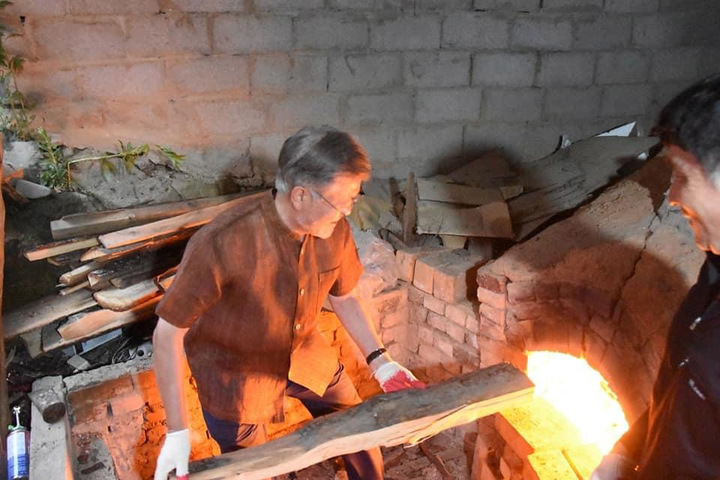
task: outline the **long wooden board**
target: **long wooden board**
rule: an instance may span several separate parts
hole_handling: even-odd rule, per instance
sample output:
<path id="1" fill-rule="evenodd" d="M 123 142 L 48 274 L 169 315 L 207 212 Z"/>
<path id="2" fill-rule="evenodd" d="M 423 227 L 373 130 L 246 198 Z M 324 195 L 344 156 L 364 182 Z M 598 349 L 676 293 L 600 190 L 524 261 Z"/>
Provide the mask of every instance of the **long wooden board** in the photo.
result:
<path id="1" fill-rule="evenodd" d="M 94 293 L 94 297 L 98 304 L 104 308 L 115 311 L 124 311 L 134 307 L 160 294 L 161 290 L 154 279 L 148 279 L 126 288 L 117 288 L 113 287 L 103 290 Z"/>
<path id="2" fill-rule="evenodd" d="M 167 235 L 179 230 L 195 228 L 204 225 L 223 212 L 243 201 L 245 198 L 239 198 L 214 206 L 193 211 L 177 216 L 131 228 L 124 229 L 119 231 L 101 235 L 99 239 L 103 246 L 109 249 L 121 247 L 149 240 L 163 235 Z"/>
<path id="3" fill-rule="evenodd" d="M 4 326 L 4 337 L 6 341 L 19 335 L 44 326 L 56 320 L 76 313 L 96 305 L 96 301 L 92 298 L 92 293 L 84 289 L 66 296 L 52 295 L 44 298 L 13 311 L 6 315 L 3 320 Z"/>
<path id="4" fill-rule="evenodd" d="M 150 317 L 154 314 L 155 307 L 159 301 L 161 297 L 156 297 L 130 310 L 122 312 L 117 312 L 109 310 L 98 310 L 85 314 L 80 315 L 58 328 L 58 332 L 64 340 L 76 341 L 82 339 Z"/>
<path id="5" fill-rule="evenodd" d="M 495 202 L 477 207 L 462 208 L 440 202 L 420 201 L 418 205 L 418 216 L 417 233 L 451 235 L 499 238 L 513 238 L 513 230 L 507 204 L 503 202 Z"/>
<path id="6" fill-rule="evenodd" d="M 198 228 L 189 228 L 158 237 L 145 241 L 111 249 L 100 247 L 96 247 L 89 250 L 80 258 L 82 262 L 94 260 L 107 262 L 131 255 L 154 251 L 174 245 L 180 246 L 181 243 L 185 242 L 196 232 Z"/>
<path id="7" fill-rule="evenodd" d="M 103 234 L 180 215 L 191 211 L 204 208 L 223 203 L 239 197 L 245 194 L 234 194 L 208 198 L 204 198 L 132 208 L 74 214 L 65 216 L 60 219 L 51 222 L 51 230 L 54 240 L 60 240 L 78 236 Z"/>
<path id="8" fill-rule="evenodd" d="M 208 459 L 192 464 L 190 477 L 194 480 L 217 480 L 231 478 L 238 480 L 259 480 L 301 469 L 332 457 L 380 446 L 390 446 L 406 443 L 414 444 L 446 429 L 461 425 L 525 402 L 532 398 L 534 387 L 525 374 L 508 364 L 499 364 L 481 370 L 463 375 L 422 390 L 409 390 L 373 397 L 356 407 L 311 421 L 304 427 L 286 436 L 258 446 Z"/>
<path id="9" fill-rule="evenodd" d="M 99 243 L 95 236 L 90 238 L 80 238 L 60 241 L 39 246 L 32 250 L 24 252 L 24 256 L 30 261 L 35 261 L 68 253 L 80 250 L 88 249 L 98 245 Z"/>

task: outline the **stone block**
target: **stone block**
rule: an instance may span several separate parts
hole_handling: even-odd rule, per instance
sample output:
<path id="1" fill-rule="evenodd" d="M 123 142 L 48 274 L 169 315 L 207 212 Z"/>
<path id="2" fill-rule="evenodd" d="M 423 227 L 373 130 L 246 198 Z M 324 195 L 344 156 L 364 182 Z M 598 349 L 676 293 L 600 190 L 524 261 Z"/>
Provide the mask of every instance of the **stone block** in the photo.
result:
<path id="1" fill-rule="evenodd" d="M 606 0 L 604 8 L 606 11 L 616 13 L 645 13 L 656 12 L 659 7 L 659 0 Z"/>
<path id="2" fill-rule="evenodd" d="M 536 53 L 517 53 L 503 52 L 501 53 L 478 53 L 473 56 L 472 84 L 486 86 L 519 87 L 528 87 L 534 84 L 537 57 Z"/>
<path id="3" fill-rule="evenodd" d="M 129 0 L 122 2 L 109 2 L 102 0 L 69 0 L 68 5 L 70 15 L 112 15 L 135 14 L 156 14 L 160 12 L 159 0 Z"/>
<path id="4" fill-rule="evenodd" d="M 410 52 L 404 54 L 404 84 L 408 86 L 423 87 L 443 87 L 466 86 L 470 84 L 470 54 L 466 52 L 444 51 L 437 52 L 426 52 L 418 53 Z"/>
<path id="5" fill-rule="evenodd" d="M 348 55 L 330 58 L 329 71 L 329 91 L 354 91 L 368 89 L 377 89 L 389 87 L 400 84 L 402 80 L 402 56 L 395 54 L 375 54 L 371 55 Z"/>
<path id="6" fill-rule="evenodd" d="M 473 121 L 479 119 L 481 100 L 481 91 L 477 89 L 454 89 L 436 89 L 417 92 L 417 111 L 416 116 L 419 123 L 433 123 L 454 122 Z"/>
<path id="7" fill-rule="evenodd" d="M 167 69 L 167 78 L 182 95 L 191 94 L 234 92 L 245 94 L 249 93 L 250 82 L 249 67 L 247 58 L 242 56 L 209 56 L 168 63 Z M 277 64 L 277 59 L 273 57 L 273 62 Z"/>
<path id="8" fill-rule="evenodd" d="M 481 304 L 487 304 L 492 307 L 498 309 L 506 309 L 507 305 L 507 297 L 505 293 L 497 293 L 481 288 L 479 288 L 477 293 L 478 299 Z"/>
<path id="9" fill-rule="evenodd" d="M 697 78 L 700 66 L 702 50 L 697 48 L 681 48 L 677 49 L 661 50 L 653 53 L 650 78 L 651 82 L 665 82 L 686 80 L 693 81 Z"/>
<path id="10" fill-rule="evenodd" d="M 529 12 L 540 10 L 540 0 L 474 0 L 474 6 L 475 10 L 497 10 Z"/>
<path id="11" fill-rule="evenodd" d="M 353 125 L 390 125 L 400 123 L 409 123 L 413 120 L 414 104 L 412 94 L 400 93 L 389 93 L 387 94 L 372 94 L 351 96 L 347 101 L 347 106 L 346 123 Z"/>
<path id="12" fill-rule="evenodd" d="M 34 26 L 33 35 L 36 45 L 37 56 L 45 60 L 76 60 L 80 61 L 97 60 L 106 60 L 125 57 L 126 42 L 125 36 L 119 23 L 113 20 L 97 20 L 91 23 L 63 19 L 52 21 L 43 21 Z M 77 41 L 80 37 L 84 41 Z"/>
<path id="13" fill-rule="evenodd" d="M 541 56 L 541 65 L 537 81 L 538 85 L 545 86 L 587 86 L 593 83 L 596 56 L 592 53 L 553 53 Z"/>
<path id="14" fill-rule="evenodd" d="M 545 99 L 544 110 L 546 117 L 551 118 L 574 119 L 593 118 L 598 116 L 600 108 L 601 96 L 601 89 L 592 87 L 587 89 L 564 88 L 557 88 L 549 90 Z"/>
<path id="15" fill-rule="evenodd" d="M 624 48 L 628 47 L 631 43 L 632 31 L 632 17 L 614 16 L 602 16 L 586 21 L 577 21 L 575 29 L 575 39 L 573 48 L 583 50 L 608 50 Z"/>
<path id="16" fill-rule="evenodd" d="M 621 116 L 644 115 L 648 114 L 653 96 L 652 85 L 623 85 L 621 86 L 609 86 L 604 88 L 601 109 L 601 116 Z"/>
<path id="17" fill-rule="evenodd" d="M 252 101 L 241 100 L 237 101 L 205 102 L 194 104 L 196 114 L 199 125 L 204 131 L 212 134 L 229 136 L 246 133 L 256 133 L 265 130 L 265 118 L 266 110 L 263 105 Z"/>
<path id="18" fill-rule="evenodd" d="M 482 117 L 484 120 L 501 121 L 527 121 L 540 120 L 543 107 L 544 90 L 535 88 L 507 89 L 495 88 L 486 91 L 482 112 Z"/>
<path id="19" fill-rule="evenodd" d="M 624 51 L 620 52 L 605 52 L 600 54 L 597 65 L 596 76 L 596 83 L 601 84 L 615 84 L 642 83 L 647 81 L 649 73 L 649 60 L 645 53 L 633 51 Z"/>
<path id="20" fill-rule="evenodd" d="M 292 49 L 292 17 L 280 16 L 274 16 L 264 17 L 244 15 L 221 14 L 214 19 L 213 34 L 213 43 L 217 52 L 235 54 L 239 53 L 258 52 L 285 51 Z"/>
<path id="21" fill-rule="evenodd" d="M 389 50 L 428 50 L 440 48 L 441 17 L 434 15 L 404 16 L 371 24 L 371 48 L 378 51 Z"/>
<path id="22" fill-rule="evenodd" d="M 273 124 L 276 128 L 285 129 L 301 128 L 306 125 L 339 124 L 339 97 L 332 95 L 305 95 L 290 97 L 277 102 L 269 109 Z"/>
<path id="23" fill-rule="evenodd" d="M 157 57 L 175 54 L 187 56 L 189 54 L 207 55 L 211 51 L 208 31 L 207 18 L 201 15 L 188 15 L 180 17 L 165 15 L 155 15 L 138 17 L 127 23 L 127 39 L 124 43 L 129 57 Z"/>
<path id="24" fill-rule="evenodd" d="M 603 9 L 603 0 L 544 0 L 542 6 L 543 10 L 552 11 L 595 11 Z"/>
<path id="25" fill-rule="evenodd" d="M 423 306 L 432 312 L 434 312 L 439 315 L 444 315 L 446 306 L 446 303 L 430 294 L 426 294 L 424 299 Z"/>
<path id="26" fill-rule="evenodd" d="M 509 23 L 507 19 L 481 13 L 471 14 L 464 12 L 448 14 L 443 23 L 442 36 L 442 48 L 495 49 L 507 48 L 509 44 Z"/>
<path id="27" fill-rule="evenodd" d="M 436 173 L 441 160 L 456 158 L 462 156 L 462 149 L 463 129 L 462 125 L 450 125 L 446 126 L 438 126 L 418 127 L 413 129 L 401 130 L 398 134 L 398 160 L 403 161 L 411 161 L 416 177 L 428 176 Z"/>
<path id="28" fill-rule="evenodd" d="M 301 48 L 325 50 L 329 47 L 345 50 L 357 49 L 366 47 L 369 41 L 368 26 L 367 22 L 361 18 L 332 15 L 310 15 L 300 17 L 295 20 L 295 27 L 297 39 L 297 46 Z"/>
<path id="29" fill-rule="evenodd" d="M 542 50 L 570 50 L 573 42 L 571 22 L 557 18 L 534 17 L 533 16 L 526 18 L 521 18 L 516 21 L 513 27 L 511 45 L 515 47 Z"/>

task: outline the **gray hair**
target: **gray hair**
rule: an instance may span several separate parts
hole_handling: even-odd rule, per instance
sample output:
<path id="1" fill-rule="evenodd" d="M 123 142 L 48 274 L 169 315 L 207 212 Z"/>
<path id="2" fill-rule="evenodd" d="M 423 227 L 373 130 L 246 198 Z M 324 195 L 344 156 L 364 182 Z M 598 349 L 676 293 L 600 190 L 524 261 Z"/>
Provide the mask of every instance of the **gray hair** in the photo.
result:
<path id="1" fill-rule="evenodd" d="M 361 145 L 349 134 L 328 126 L 320 127 L 305 127 L 287 139 L 284 143 L 279 156 L 275 187 L 279 192 L 284 193 L 289 191 L 295 186 L 301 185 L 313 187 L 321 187 L 333 181 L 340 174 L 358 175 L 369 179 L 371 172 L 371 167 L 367 154 Z"/>

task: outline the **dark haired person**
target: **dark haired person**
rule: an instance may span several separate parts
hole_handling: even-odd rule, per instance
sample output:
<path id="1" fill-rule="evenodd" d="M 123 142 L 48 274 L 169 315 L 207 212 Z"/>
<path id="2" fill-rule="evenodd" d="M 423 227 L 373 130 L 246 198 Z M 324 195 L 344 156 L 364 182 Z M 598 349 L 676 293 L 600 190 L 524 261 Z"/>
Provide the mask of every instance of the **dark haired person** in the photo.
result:
<path id="1" fill-rule="evenodd" d="M 701 270 L 698 280 L 681 305 L 670 327 L 666 350 L 653 391 L 649 409 L 616 444 L 612 453 L 606 456 L 590 480 L 618 480 L 623 479 L 646 480 L 720 480 L 720 255 L 720 138 L 720 76 L 715 76 L 693 86 L 680 94 L 663 109 L 656 130 L 664 146 L 664 153 L 672 164 L 674 173 L 669 195 L 670 203 L 682 209 L 694 232 L 698 247 L 707 253 L 707 259 Z"/>
<path id="2" fill-rule="evenodd" d="M 362 182 L 370 177 L 371 167 L 364 149 L 347 133 L 325 127 L 303 129 L 285 141 L 281 150 L 275 190 L 253 195 L 223 214 L 197 232 L 188 244 L 174 282 L 155 311 L 160 318 L 154 334 L 154 362 L 157 381 L 166 412 L 168 433 L 157 462 L 155 480 L 164 480 L 173 468 L 179 476 L 187 473 L 190 441 L 182 383 L 182 366 L 186 357 L 195 380 L 207 427 L 223 453 L 265 442 L 265 423 L 284 421 L 283 401 L 285 394 L 300 399 L 314 417 L 358 404 L 361 400 L 335 354 L 316 329 L 316 316 L 327 297 L 342 323 L 362 352 L 384 392 L 424 386 L 406 369 L 391 359 L 374 329 L 370 314 L 355 289 L 362 270 L 347 217 L 360 193 Z M 378 448 L 344 456 L 350 480 L 375 480 L 383 478 L 383 461 Z"/>

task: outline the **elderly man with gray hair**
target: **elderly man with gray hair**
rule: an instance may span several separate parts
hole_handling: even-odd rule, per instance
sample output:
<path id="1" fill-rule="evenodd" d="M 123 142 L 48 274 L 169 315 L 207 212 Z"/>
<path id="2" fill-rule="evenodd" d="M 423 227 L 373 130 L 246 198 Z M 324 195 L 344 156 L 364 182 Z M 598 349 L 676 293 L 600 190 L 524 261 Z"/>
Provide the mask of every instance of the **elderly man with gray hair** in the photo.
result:
<path id="1" fill-rule="evenodd" d="M 281 150 L 275 190 L 252 195 L 199 230 L 189 242 L 173 284 L 157 308 L 159 320 L 154 335 L 154 359 L 157 382 L 166 411 L 168 433 L 158 459 L 154 480 L 165 480 L 172 469 L 179 476 L 187 475 L 190 440 L 183 388 L 183 366 L 186 357 L 193 374 L 207 427 L 223 453 L 265 442 L 265 424 L 284 421 L 284 396 L 298 397 L 314 417 L 360 404 L 361 400 L 333 350 L 316 330 L 317 316 L 326 298 L 363 354 L 384 392 L 424 387 L 412 373 L 391 359 L 373 326 L 371 315 L 355 289 L 362 271 L 347 217 L 372 171 L 366 152 L 349 134 L 327 127 L 302 129 L 285 142 Z M 343 456 L 350 480 L 377 480 L 383 478 L 383 463 L 379 448 Z"/>
<path id="2" fill-rule="evenodd" d="M 668 201 L 682 210 L 694 231 L 698 247 L 707 253 L 707 259 L 701 270 L 698 280 L 681 305 L 670 326 L 666 350 L 652 394 L 650 407 L 618 442 L 593 473 L 591 480 L 715 480 L 720 479 L 720 76 L 715 76 L 699 83 L 682 92 L 663 109 L 656 131 L 663 143 L 665 156 L 673 165 L 673 177 Z"/>

